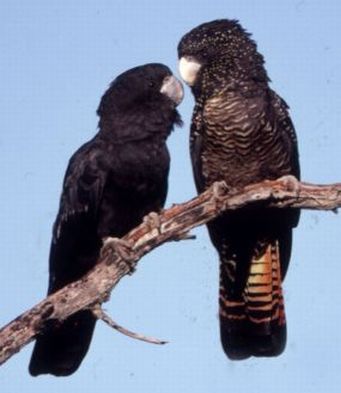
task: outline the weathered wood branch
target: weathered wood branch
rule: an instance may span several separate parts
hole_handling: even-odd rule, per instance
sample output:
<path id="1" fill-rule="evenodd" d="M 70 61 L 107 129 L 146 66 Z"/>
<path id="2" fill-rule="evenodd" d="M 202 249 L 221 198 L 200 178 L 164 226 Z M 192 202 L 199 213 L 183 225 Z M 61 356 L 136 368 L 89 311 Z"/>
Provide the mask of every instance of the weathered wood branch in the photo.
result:
<path id="1" fill-rule="evenodd" d="M 168 241 L 184 239 L 192 228 L 204 224 L 213 219 L 225 211 L 238 209 L 262 202 L 262 206 L 283 208 L 288 207 L 305 209 L 328 210 L 336 211 L 341 205 L 341 183 L 329 185 L 317 185 L 305 183 L 296 183 L 286 177 L 273 181 L 266 181 L 246 187 L 242 190 L 228 189 L 223 182 L 217 183 L 200 195 L 185 203 L 175 205 L 159 214 L 159 226 L 154 227 L 146 221 L 128 233 L 123 239 L 133 244 L 131 256 L 133 265 L 151 250 Z M 97 310 L 98 318 L 103 319 L 103 313 L 99 313 L 99 307 L 103 302 L 107 301 L 112 290 L 123 276 L 131 273 L 131 265 L 116 253 L 107 252 L 102 255 L 95 268 L 80 280 L 70 284 L 46 298 L 35 306 L 18 317 L 0 330 L 0 365 L 36 337 L 46 327 L 57 321 L 62 321 L 81 309 L 88 309 Z"/>
<path id="2" fill-rule="evenodd" d="M 100 305 L 96 305 L 92 310 L 93 313 L 96 318 L 101 320 L 107 324 L 114 329 L 127 336 L 132 338 L 150 343 L 155 344 L 161 345 L 167 343 L 167 341 L 157 339 L 152 337 L 148 337 L 128 330 L 118 324 L 114 321 L 105 313 Z"/>

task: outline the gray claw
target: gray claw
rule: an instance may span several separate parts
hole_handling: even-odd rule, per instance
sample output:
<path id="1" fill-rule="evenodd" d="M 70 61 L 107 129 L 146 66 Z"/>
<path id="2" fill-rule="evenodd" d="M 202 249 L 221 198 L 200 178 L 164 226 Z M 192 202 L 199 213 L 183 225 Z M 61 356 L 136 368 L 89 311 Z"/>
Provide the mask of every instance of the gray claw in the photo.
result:
<path id="1" fill-rule="evenodd" d="M 291 175 L 287 175 L 283 176 L 279 179 L 285 186 L 289 191 L 294 191 L 297 195 L 300 189 L 300 184 L 298 180 L 295 176 Z"/>
<path id="2" fill-rule="evenodd" d="M 143 223 L 148 226 L 149 229 L 151 230 L 156 229 L 158 232 L 158 234 L 161 234 L 161 220 L 159 214 L 155 212 L 151 212 L 143 218 Z"/>
<path id="3" fill-rule="evenodd" d="M 133 252 L 133 243 L 129 241 L 122 239 L 114 237 L 107 237 L 103 239 L 103 244 L 101 250 L 101 257 L 104 257 L 110 253 L 115 253 L 124 261 L 129 265 L 129 269 L 131 273 L 135 270 L 135 264 Z"/>

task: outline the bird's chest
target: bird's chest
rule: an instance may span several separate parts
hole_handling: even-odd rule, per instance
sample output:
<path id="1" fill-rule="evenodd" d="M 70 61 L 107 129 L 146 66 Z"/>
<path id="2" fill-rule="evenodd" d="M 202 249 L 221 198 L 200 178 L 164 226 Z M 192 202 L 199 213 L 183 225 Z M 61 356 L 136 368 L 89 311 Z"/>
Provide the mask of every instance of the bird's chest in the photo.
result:
<path id="1" fill-rule="evenodd" d="M 164 182 L 167 180 L 170 159 L 166 144 L 159 144 L 151 144 L 142 149 L 134 146 L 128 146 L 117 153 L 115 169 L 112 173 L 112 183 L 117 187 L 132 195 L 139 197 L 144 197 L 150 194 Z"/>
<path id="2" fill-rule="evenodd" d="M 144 216 L 151 211 L 158 211 L 163 205 L 166 196 L 167 188 L 167 181 L 169 166 L 169 160 L 168 151 L 164 148 L 161 149 L 132 151 L 135 149 L 126 149 L 116 156 L 114 168 L 110 171 L 103 194 L 99 215 L 99 231 L 102 237 L 112 233 L 116 236 L 122 236 L 133 227 L 139 224 Z"/>
<path id="3" fill-rule="evenodd" d="M 203 112 L 201 132 L 199 139 L 201 168 L 206 186 L 223 179 L 231 186 L 242 186 L 251 182 L 258 176 L 262 164 L 261 159 L 261 154 L 258 149 L 259 139 L 258 129 L 255 126 L 255 120 L 250 115 L 249 110 L 241 100 L 232 98 L 224 100 L 213 100 L 207 104 Z"/>

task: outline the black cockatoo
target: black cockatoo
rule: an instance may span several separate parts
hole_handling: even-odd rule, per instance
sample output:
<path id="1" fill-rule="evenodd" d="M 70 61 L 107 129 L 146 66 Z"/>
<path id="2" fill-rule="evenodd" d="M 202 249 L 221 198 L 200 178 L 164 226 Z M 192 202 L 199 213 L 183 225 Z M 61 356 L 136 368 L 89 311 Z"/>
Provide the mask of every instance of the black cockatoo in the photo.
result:
<path id="1" fill-rule="evenodd" d="M 109 236 L 121 237 L 140 223 L 145 215 L 153 211 L 158 211 L 163 207 L 166 197 L 170 158 L 166 143 L 167 138 L 175 125 L 180 125 L 181 120 L 176 108 L 183 98 L 182 85 L 165 65 L 155 63 L 141 66 L 128 70 L 117 77 L 102 97 L 97 113 L 99 117 L 99 130 L 93 139 L 83 145 L 71 158 L 65 176 L 58 214 L 54 225 L 49 264 L 49 281 L 48 294 L 53 293 L 69 283 L 80 278 L 94 266 L 98 258 L 103 239 Z M 88 350 L 95 325 L 96 320 L 90 311 L 80 311 L 57 326 L 51 327 L 38 337 L 33 352 L 29 368 L 31 375 L 49 373 L 58 376 L 67 376 L 76 371 Z"/>
<path id="2" fill-rule="evenodd" d="M 288 179 L 299 178 L 300 174 L 297 142 L 294 127 L 288 113 L 288 105 L 269 86 L 269 82 L 262 55 L 258 53 L 256 44 L 236 20 L 216 20 L 198 26 L 183 36 L 178 46 L 179 66 L 181 76 L 191 88 L 195 101 L 190 137 L 190 149 L 195 181 L 198 192 L 202 192 L 214 182 L 224 180 L 228 187 L 240 189 L 249 184 L 289 175 Z M 220 278 L 219 309 L 222 346 L 230 359 L 243 359 L 253 356 L 276 356 L 284 350 L 286 339 L 286 324 L 282 288 L 282 284 L 289 264 L 292 242 L 292 228 L 298 224 L 299 211 L 287 209 L 271 209 L 257 205 L 224 214 L 208 224 L 209 235 L 220 256 Z"/>

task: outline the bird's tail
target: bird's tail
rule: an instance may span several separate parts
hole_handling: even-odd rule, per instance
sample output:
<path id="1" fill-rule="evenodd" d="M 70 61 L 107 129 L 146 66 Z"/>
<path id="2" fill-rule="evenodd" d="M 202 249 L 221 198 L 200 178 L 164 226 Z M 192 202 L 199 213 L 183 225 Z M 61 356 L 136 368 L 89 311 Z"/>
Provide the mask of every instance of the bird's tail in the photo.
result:
<path id="1" fill-rule="evenodd" d="M 265 251 L 262 255 L 252 259 L 245 287 L 237 297 L 226 287 L 227 278 L 223 276 L 228 274 L 228 270 L 221 263 L 220 310 L 220 320 L 221 338 L 224 350 L 230 359 L 243 359 L 253 356 L 277 356 L 284 350 L 286 339 L 286 328 L 284 304 L 281 282 L 281 271 L 279 245 L 277 240 L 266 247 Z"/>
<path id="2" fill-rule="evenodd" d="M 56 376 L 68 376 L 77 370 L 88 350 L 90 344 L 96 321 L 91 311 L 80 311 L 69 318 L 61 324 L 47 328 L 43 334 L 37 338 L 29 366 L 29 371 L 32 376 L 36 376 L 40 374 L 52 374 Z"/>

